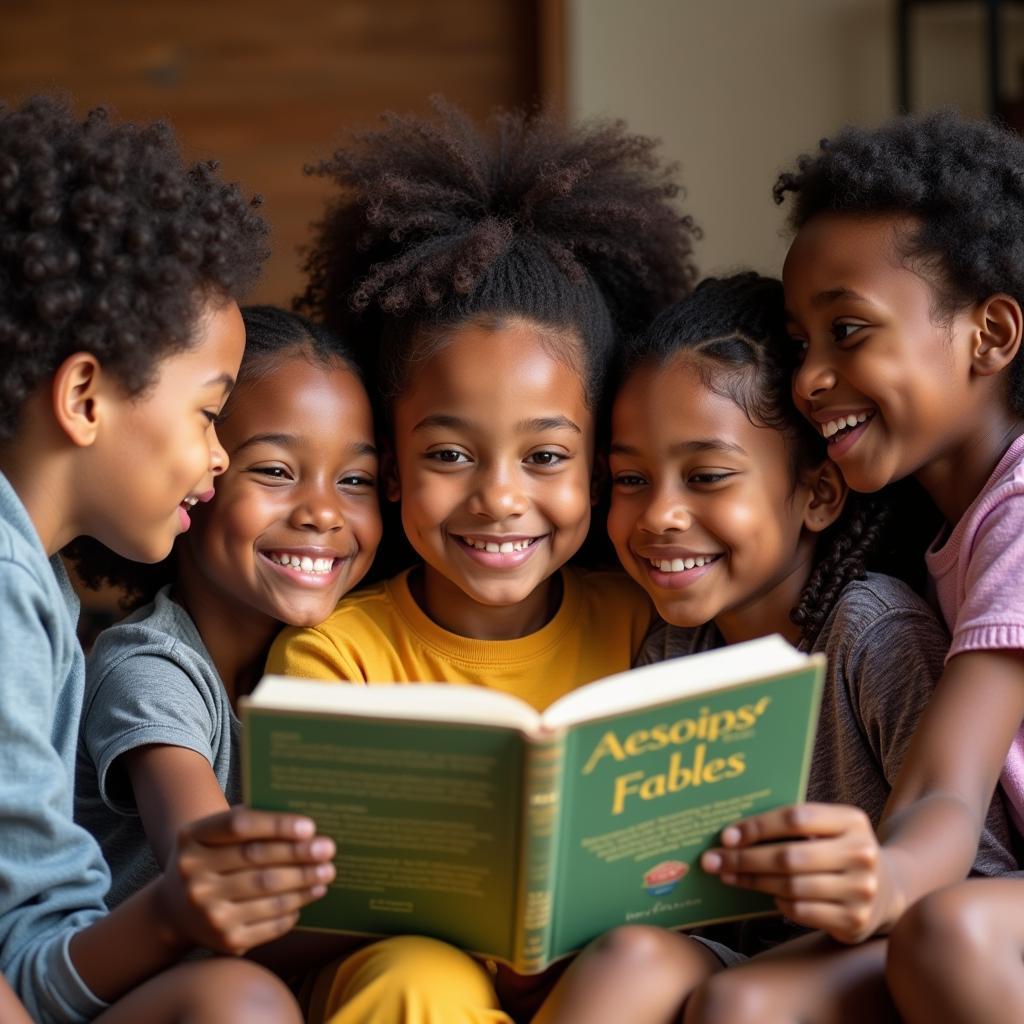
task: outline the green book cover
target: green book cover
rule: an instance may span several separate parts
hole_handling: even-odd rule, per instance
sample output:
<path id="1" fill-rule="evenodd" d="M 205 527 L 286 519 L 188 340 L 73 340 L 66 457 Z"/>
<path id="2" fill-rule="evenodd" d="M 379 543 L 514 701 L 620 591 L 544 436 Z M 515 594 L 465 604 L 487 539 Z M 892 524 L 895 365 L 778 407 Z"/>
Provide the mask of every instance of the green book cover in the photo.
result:
<path id="1" fill-rule="evenodd" d="M 509 695 L 476 687 L 436 684 L 354 686 L 268 676 L 243 703 L 245 800 L 251 807 L 307 813 L 337 843 L 337 877 L 325 897 L 302 911 L 301 927 L 367 935 L 426 934 L 509 964 L 521 972 L 537 972 L 620 923 L 646 923 L 678 928 L 773 911 L 770 898 L 723 885 L 698 867 L 699 857 L 736 818 L 803 799 L 820 700 L 825 658 L 800 654 L 777 636 L 629 671 L 579 688 L 540 714 Z"/>

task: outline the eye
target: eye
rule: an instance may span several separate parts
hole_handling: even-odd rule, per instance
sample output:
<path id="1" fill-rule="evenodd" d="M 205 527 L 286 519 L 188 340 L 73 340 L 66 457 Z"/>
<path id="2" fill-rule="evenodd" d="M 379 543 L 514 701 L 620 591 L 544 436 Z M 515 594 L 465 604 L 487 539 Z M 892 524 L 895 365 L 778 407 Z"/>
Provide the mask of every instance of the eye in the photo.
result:
<path id="1" fill-rule="evenodd" d="M 207 420 L 209 425 L 214 425 L 220 422 L 220 415 L 219 410 L 202 409 L 202 413 Z"/>
<path id="2" fill-rule="evenodd" d="M 834 339 L 840 344 L 845 341 L 848 340 L 867 325 L 863 323 L 841 322 L 835 322 L 831 328 L 831 332 Z"/>
<path id="3" fill-rule="evenodd" d="M 426 457 L 431 460 L 439 462 L 448 465 L 452 465 L 462 463 L 467 463 L 471 460 L 465 453 L 455 449 L 439 449 L 427 453 Z"/>
<path id="4" fill-rule="evenodd" d="M 251 467 L 247 472 L 274 480 L 287 480 L 289 477 L 288 471 L 282 466 L 259 466 Z"/>
<path id="5" fill-rule="evenodd" d="M 342 477 L 339 481 L 339 484 L 350 487 L 372 487 L 375 483 L 374 479 L 358 475 L 353 474 Z"/>
<path id="6" fill-rule="evenodd" d="M 624 489 L 629 489 L 644 486 L 647 482 L 645 478 L 638 473 L 625 471 L 615 475 L 612 482 L 614 487 Z"/>
<path id="7" fill-rule="evenodd" d="M 789 339 L 790 345 L 785 347 L 785 355 L 793 365 L 800 365 L 806 357 L 808 346 L 808 341 L 804 338 L 792 336 Z"/>
<path id="8" fill-rule="evenodd" d="M 525 461 L 529 464 L 542 467 L 554 467 L 566 460 L 567 456 L 562 453 L 547 450 L 543 450 L 529 454 Z"/>
<path id="9" fill-rule="evenodd" d="M 722 483 L 735 474 L 724 471 L 712 471 L 695 472 L 689 475 L 688 482 L 692 484 L 703 485 L 712 485 Z"/>

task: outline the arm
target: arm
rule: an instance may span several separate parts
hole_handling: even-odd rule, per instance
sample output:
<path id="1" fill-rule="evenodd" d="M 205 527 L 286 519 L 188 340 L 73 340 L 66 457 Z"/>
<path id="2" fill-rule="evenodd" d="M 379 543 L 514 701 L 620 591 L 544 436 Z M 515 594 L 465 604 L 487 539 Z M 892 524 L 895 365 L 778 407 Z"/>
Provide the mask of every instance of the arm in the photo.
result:
<path id="1" fill-rule="evenodd" d="M 781 911 L 805 926 L 824 929 L 841 941 L 858 942 L 874 934 L 888 932 L 910 904 L 936 888 L 964 879 L 969 871 L 1006 753 L 1024 715 L 1024 657 L 1016 653 L 974 652 L 950 659 L 934 696 L 919 723 L 875 838 L 864 812 L 839 805 L 809 804 L 768 813 L 739 822 L 722 832 L 723 849 L 706 854 L 703 863 L 726 882 L 774 894 Z"/>

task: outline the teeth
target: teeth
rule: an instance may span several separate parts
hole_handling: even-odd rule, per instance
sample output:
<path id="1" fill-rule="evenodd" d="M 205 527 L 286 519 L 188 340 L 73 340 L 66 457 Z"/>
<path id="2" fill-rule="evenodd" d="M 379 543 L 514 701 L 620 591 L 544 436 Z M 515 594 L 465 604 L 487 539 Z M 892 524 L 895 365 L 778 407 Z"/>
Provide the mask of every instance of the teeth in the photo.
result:
<path id="1" fill-rule="evenodd" d="M 499 542 L 476 540 L 463 537 L 463 541 L 468 545 L 478 550 L 485 551 L 491 553 L 508 553 L 517 552 L 525 549 L 533 543 L 532 539 L 523 540 L 514 542 Z"/>
<path id="2" fill-rule="evenodd" d="M 315 574 L 327 574 L 332 570 L 335 558 L 318 558 L 314 559 L 308 556 L 300 556 L 279 552 L 271 552 L 266 556 L 277 564 L 299 570 L 303 572 Z"/>
<path id="3" fill-rule="evenodd" d="M 663 572 L 676 573 L 703 566 L 712 562 L 716 556 L 694 556 L 696 557 L 656 560 L 651 559 L 651 564 Z"/>
<path id="4" fill-rule="evenodd" d="M 827 439 L 832 437 L 843 429 L 853 427 L 867 420 L 869 414 L 863 413 L 858 414 L 852 414 L 829 421 L 823 425 L 822 430 L 823 436 Z"/>
<path id="5" fill-rule="evenodd" d="M 195 506 L 198 502 L 198 497 L 189 496 L 184 499 L 182 503 L 190 508 Z"/>

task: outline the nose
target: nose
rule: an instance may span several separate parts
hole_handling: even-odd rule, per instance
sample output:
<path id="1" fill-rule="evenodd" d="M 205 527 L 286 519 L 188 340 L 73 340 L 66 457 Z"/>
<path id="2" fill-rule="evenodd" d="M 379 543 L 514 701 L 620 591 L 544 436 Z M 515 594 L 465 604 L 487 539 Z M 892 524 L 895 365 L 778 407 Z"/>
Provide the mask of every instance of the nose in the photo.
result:
<path id="1" fill-rule="evenodd" d="M 515 471 L 499 466 L 495 466 L 481 472 L 479 479 L 470 503 L 470 511 L 475 515 L 495 521 L 524 514 L 529 509 L 529 498 L 523 489 L 519 476 Z"/>
<path id="2" fill-rule="evenodd" d="M 806 400 L 810 400 L 835 387 L 836 381 L 835 371 L 827 360 L 815 354 L 809 346 L 804 359 L 793 375 L 793 391 L 795 396 Z"/>
<path id="3" fill-rule="evenodd" d="M 681 493 L 675 489 L 664 487 L 652 492 L 650 498 L 637 521 L 638 529 L 653 534 L 661 534 L 672 530 L 683 531 L 688 530 L 693 524 L 693 516 Z"/>
<path id="4" fill-rule="evenodd" d="M 221 475 L 228 467 L 229 463 L 229 458 L 226 451 L 221 444 L 217 435 L 214 425 L 210 423 L 210 471 L 213 476 Z"/>
<path id="5" fill-rule="evenodd" d="M 329 484 L 325 483 L 312 482 L 302 487 L 295 496 L 296 500 L 289 518 L 290 525 L 295 529 L 321 533 L 335 532 L 344 528 L 345 522 L 340 497 L 332 480 Z"/>

